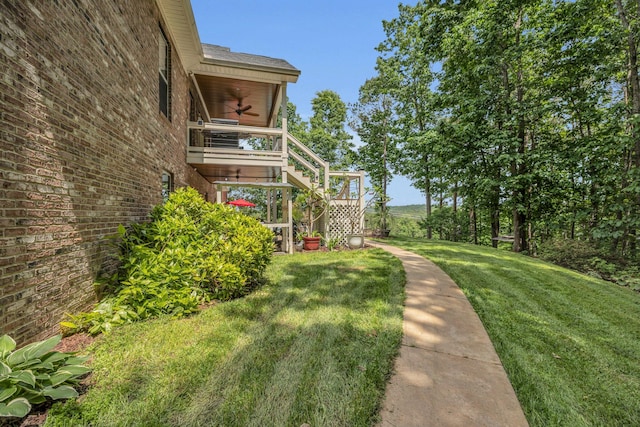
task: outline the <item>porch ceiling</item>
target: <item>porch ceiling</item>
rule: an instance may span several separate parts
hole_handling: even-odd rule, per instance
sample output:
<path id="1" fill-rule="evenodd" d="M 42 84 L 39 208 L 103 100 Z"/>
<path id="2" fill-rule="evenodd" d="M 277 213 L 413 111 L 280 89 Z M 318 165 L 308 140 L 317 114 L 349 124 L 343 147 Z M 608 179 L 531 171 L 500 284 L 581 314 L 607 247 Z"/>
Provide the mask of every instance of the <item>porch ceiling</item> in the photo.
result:
<path id="1" fill-rule="evenodd" d="M 204 102 L 211 118 L 221 118 L 238 120 L 240 125 L 270 127 L 277 101 L 279 85 L 270 83 L 227 78 L 200 74 L 196 74 L 195 77 Z M 252 107 L 239 115 L 236 111 L 240 102 L 241 108 Z"/>
<path id="2" fill-rule="evenodd" d="M 203 177 L 212 183 L 218 181 L 241 182 L 258 183 L 275 182 L 280 172 L 280 168 L 269 166 L 237 165 L 194 164 L 192 164 Z"/>

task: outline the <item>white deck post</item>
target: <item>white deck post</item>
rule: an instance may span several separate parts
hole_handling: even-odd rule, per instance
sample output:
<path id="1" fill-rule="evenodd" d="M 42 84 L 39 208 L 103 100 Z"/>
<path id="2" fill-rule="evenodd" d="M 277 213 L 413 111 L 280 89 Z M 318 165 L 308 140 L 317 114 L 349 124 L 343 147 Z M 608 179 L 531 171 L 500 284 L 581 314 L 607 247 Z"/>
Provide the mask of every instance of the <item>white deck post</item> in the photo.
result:
<path id="1" fill-rule="evenodd" d="M 282 144 L 281 148 L 282 152 L 282 183 L 288 183 L 287 177 L 288 159 L 288 129 L 287 92 L 286 83 L 283 83 L 281 91 L 282 93 L 281 109 L 282 113 Z"/>
<path id="2" fill-rule="evenodd" d="M 272 191 L 271 189 L 267 189 L 266 193 L 267 201 L 266 205 L 267 209 L 267 216 L 266 221 L 267 223 L 271 223 L 271 205 L 272 195 Z"/>
<path id="3" fill-rule="evenodd" d="M 293 234 L 293 228 L 292 205 L 292 188 L 286 188 L 282 191 L 286 192 L 287 216 L 287 221 L 289 225 L 287 232 L 287 251 L 290 255 L 294 253 Z"/>
<path id="4" fill-rule="evenodd" d="M 220 186 L 216 185 L 215 184 L 216 198 L 216 203 L 222 203 L 222 190 Z"/>
<path id="5" fill-rule="evenodd" d="M 288 102 L 287 91 L 287 83 L 283 81 L 281 89 L 282 99 L 281 103 L 282 119 L 282 183 L 288 183 L 288 175 L 287 171 L 288 165 L 288 110 L 287 106 Z M 283 188 L 283 220 L 286 214 L 286 219 L 289 226 L 286 230 L 286 236 L 282 236 L 287 242 L 287 252 L 291 254 L 294 252 L 293 239 L 293 228 L 292 205 L 292 189 L 287 187 Z"/>

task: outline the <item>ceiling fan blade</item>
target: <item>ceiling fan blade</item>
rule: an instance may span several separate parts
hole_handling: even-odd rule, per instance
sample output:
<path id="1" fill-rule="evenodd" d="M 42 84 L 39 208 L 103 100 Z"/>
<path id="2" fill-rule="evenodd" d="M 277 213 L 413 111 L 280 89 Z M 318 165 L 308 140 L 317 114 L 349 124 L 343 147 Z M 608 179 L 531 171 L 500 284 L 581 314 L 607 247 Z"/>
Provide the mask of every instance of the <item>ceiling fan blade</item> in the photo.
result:
<path id="1" fill-rule="evenodd" d="M 250 112 L 245 112 L 247 111 L 244 112 L 242 113 L 246 115 L 258 117 L 259 115 L 258 113 Z"/>
<path id="2" fill-rule="evenodd" d="M 252 108 L 252 105 L 241 106 L 241 103 L 239 103 L 238 106 L 238 111 L 246 112 L 247 111 Z"/>

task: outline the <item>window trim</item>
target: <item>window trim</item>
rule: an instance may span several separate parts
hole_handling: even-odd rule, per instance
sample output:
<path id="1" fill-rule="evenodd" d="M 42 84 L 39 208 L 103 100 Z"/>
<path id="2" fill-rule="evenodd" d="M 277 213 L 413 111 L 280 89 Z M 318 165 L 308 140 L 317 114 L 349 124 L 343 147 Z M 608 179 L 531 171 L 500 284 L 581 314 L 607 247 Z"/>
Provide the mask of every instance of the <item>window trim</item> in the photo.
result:
<path id="1" fill-rule="evenodd" d="M 170 172 L 163 170 L 161 177 L 161 195 L 163 202 L 166 202 L 170 195 L 175 189 L 174 179 L 174 175 Z"/>
<path id="2" fill-rule="evenodd" d="M 171 120 L 171 95 L 172 91 L 171 84 L 171 45 L 166 35 L 161 26 L 159 26 L 159 30 L 160 36 L 158 42 L 158 70 L 159 106 L 159 110 L 167 119 Z M 162 65 L 160 62 L 162 58 L 162 54 L 161 50 L 164 44 L 165 49 L 164 56 L 164 62 Z"/>

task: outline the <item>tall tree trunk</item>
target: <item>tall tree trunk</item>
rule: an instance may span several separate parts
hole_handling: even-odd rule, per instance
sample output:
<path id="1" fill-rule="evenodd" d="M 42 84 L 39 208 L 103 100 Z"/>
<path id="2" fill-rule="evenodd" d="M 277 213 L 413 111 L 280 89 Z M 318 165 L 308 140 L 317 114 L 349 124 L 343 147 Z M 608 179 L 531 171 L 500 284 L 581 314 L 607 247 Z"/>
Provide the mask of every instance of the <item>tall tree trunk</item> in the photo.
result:
<path id="1" fill-rule="evenodd" d="M 457 207 L 458 191 L 458 183 L 456 182 L 455 186 L 454 184 L 453 197 L 453 209 L 454 215 L 457 211 Z"/>
<path id="2" fill-rule="evenodd" d="M 626 11 L 621 0 L 615 1 L 621 23 L 627 32 L 628 61 L 627 82 L 630 91 L 631 107 L 631 118 L 637 117 L 640 113 L 640 78 L 638 68 L 638 41 L 636 38 L 636 32 L 631 24 Z M 637 123 L 633 123 L 631 128 L 633 142 L 630 166 L 640 169 L 640 130 Z M 632 203 L 634 207 L 629 209 L 628 215 L 640 215 L 640 193 L 639 191 Z M 635 256 L 636 246 L 635 238 L 637 230 L 633 228 L 625 230 L 625 234 L 631 237 L 631 250 Z M 636 12 L 636 16 L 640 16 L 640 0 L 630 3 L 635 4 Z M 623 190 L 632 183 L 626 182 L 623 187 Z M 633 218 L 629 218 L 629 222 L 633 222 Z"/>
<path id="3" fill-rule="evenodd" d="M 453 225 L 454 229 L 453 230 L 453 241 L 457 243 L 460 232 L 458 228 L 457 217 L 457 207 L 458 189 L 458 185 L 457 181 L 454 185 L 453 194 L 453 220 L 454 218 Z"/>
<path id="4" fill-rule="evenodd" d="M 382 193 L 381 225 L 383 230 L 388 230 L 387 219 L 387 188 L 388 180 L 387 157 L 388 135 L 389 134 L 385 134 L 384 142 L 383 147 L 383 168 Z M 384 128 L 386 132 L 386 126 L 387 122 L 385 117 Z"/>
<path id="5" fill-rule="evenodd" d="M 429 159 L 428 154 L 425 154 L 424 160 L 426 165 L 425 178 L 425 191 L 426 213 L 427 221 L 430 221 L 432 213 L 431 198 L 431 188 L 430 173 L 429 169 L 428 164 Z M 432 239 L 432 228 L 430 224 L 427 227 L 427 239 Z"/>
<path id="6" fill-rule="evenodd" d="M 513 177 L 520 177 L 526 174 L 527 168 L 525 160 L 526 144 L 526 126 L 523 107 L 524 95 L 522 65 L 517 60 L 516 85 L 516 102 L 518 106 L 517 117 L 517 129 L 516 133 L 518 144 L 517 154 L 516 158 L 520 161 L 513 160 L 511 169 Z M 528 203 L 528 194 L 527 190 L 523 184 L 516 182 L 516 187 L 513 192 L 513 219 L 514 237 L 513 252 L 519 252 L 528 250 L 526 225 L 527 217 L 524 211 Z M 522 10 L 520 10 L 519 15 L 515 24 L 515 29 L 519 31 L 522 21 Z M 520 36 L 519 32 L 516 35 L 515 45 L 518 46 L 520 42 Z"/>
<path id="7" fill-rule="evenodd" d="M 500 232 L 500 187 L 494 187 L 490 202 L 491 229 L 492 245 L 496 249 L 498 246 L 498 239 Z"/>
<path id="8" fill-rule="evenodd" d="M 442 215 L 442 211 L 444 204 L 444 200 L 443 179 L 441 176 L 439 179 L 440 186 L 439 193 L 439 200 L 438 204 L 441 221 L 440 219 L 439 224 L 438 231 L 440 240 L 448 240 L 445 234 L 444 226 L 444 222 L 442 220 L 443 216 Z"/>
<path id="9" fill-rule="evenodd" d="M 469 230 L 471 237 L 472 235 L 473 242 L 476 246 L 478 244 L 477 227 L 477 218 L 475 206 L 471 206 L 469 213 Z"/>

